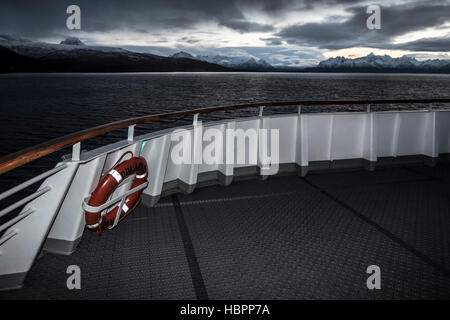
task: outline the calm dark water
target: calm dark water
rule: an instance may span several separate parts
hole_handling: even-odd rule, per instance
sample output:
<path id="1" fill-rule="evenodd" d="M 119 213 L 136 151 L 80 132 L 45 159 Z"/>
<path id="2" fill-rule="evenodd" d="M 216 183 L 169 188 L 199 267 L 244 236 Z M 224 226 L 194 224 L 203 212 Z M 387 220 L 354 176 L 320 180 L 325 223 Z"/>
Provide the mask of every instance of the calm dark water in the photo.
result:
<path id="1" fill-rule="evenodd" d="M 0 155 L 8 154 L 50 139 L 83 129 L 121 119 L 155 113 L 168 112 L 183 109 L 255 102 L 313 99 L 366 98 L 419 98 L 446 97 L 450 96 L 450 75 L 326 74 L 241 73 L 240 73 L 142 73 L 138 74 L 22 74 L 0 75 Z M 83 148 L 91 149 L 99 145 L 119 140 L 126 136 L 126 132 L 122 130 L 84 143 Z M 62 154 L 69 153 L 71 149 L 66 149 L 50 157 L 52 163 L 43 160 L 35 162 L 32 166 L 44 169 L 52 167 Z M 256 110 L 214 114 L 201 117 L 205 120 L 254 114 Z M 172 120 L 160 123 L 154 123 L 136 129 L 138 134 L 163 128 L 173 125 Z M 191 119 L 181 119 L 177 124 L 186 124 Z M 2 175 L 2 183 L 6 181 L 9 175 Z M 305 111 L 313 112 L 319 109 L 307 109 Z"/>

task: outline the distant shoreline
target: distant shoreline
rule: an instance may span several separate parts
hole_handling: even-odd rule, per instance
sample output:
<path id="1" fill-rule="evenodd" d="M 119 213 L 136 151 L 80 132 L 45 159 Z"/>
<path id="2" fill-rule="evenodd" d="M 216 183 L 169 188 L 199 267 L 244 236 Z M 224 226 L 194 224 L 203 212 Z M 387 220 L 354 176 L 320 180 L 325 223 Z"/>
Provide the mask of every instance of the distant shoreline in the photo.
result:
<path id="1" fill-rule="evenodd" d="M 0 74 L 13 73 L 123 73 L 160 72 L 241 72 L 264 73 L 332 73 L 337 74 L 341 73 L 400 74 L 450 74 L 450 63 L 442 68 L 409 68 L 397 67 L 393 68 L 371 67 L 322 66 L 322 62 L 317 67 L 302 67 L 272 66 L 268 69 L 231 67 L 194 59 L 165 57 L 146 54 L 130 53 L 125 54 L 121 53 L 107 52 L 79 49 L 74 49 L 68 52 L 52 52 L 40 57 L 33 57 L 18 53 L 6 47 L 0 46 Z"/>
<path id="2" fill-rule="evenodd" d="M 234 73 L 236 74 L 249 73 L 253 74 L 257 73 L 266 74 L 325 74 L 343 75 L 347 74 L 364 75 L 450 75 L 450 72 L 406 72 L 401 71 L 393 72 L 378 71 L 374 72 L 360 71 L 355 71 L 351 72 L 347 71 L 279 71 L 276 70 L 272 71 L 251 71 L 245 70 L 241 71 L 237 70 L 238 71 L 14 71 L 8 72 L 0 71 L 0 75 L 8 75 L 12 74 L 23 75 L 61 75 L 68 74 L 66 75 L 101 74 L 105 75 L 109 74 L 113 75 L 138 74 L 187 74 L 191 73 L 204 74 L 230 74 Z"/>

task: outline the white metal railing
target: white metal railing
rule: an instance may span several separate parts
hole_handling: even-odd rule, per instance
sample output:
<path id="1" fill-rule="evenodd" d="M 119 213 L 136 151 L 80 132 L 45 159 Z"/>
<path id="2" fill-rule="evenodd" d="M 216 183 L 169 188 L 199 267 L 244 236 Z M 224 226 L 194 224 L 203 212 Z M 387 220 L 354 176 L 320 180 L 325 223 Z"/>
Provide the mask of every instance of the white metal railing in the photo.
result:
<path id="1" fill-rule="evenodd" d="M 0 211 L 0 217 L 1 217 L 7 214 L 25 204 L 31 201 L 47 192 L 51 190 L 51 186 L 47 186 L 30 195 L 20 200 L 4 209 Z"/>
<path id="2" fill-rule="evenodd" d="M 67 164 L 62 164 L 52 169 L 26 181 L 0 194 L 0 201 L 5 199 L 33 184 L 44 179 L 49 177 L 66 168 L 67 168 Z M 17 209 L 24 205 L 48 192 L 52 189 L 50 186 L 46 186 L 1 210 L 0 211 L 0 218 Z M 0 233 L 7 229 L 14 225 L 31 214 L 35 211 L 33 208 L 27 208 L 27 209 L 15 217 L 7 221 L 0 226 Z M 11 238 L 18 233 L 17 229 L 15 232 L 10 232 L 3 236 L 0 240 L 0 246 Z"/>
<path id="3" fill-rule="evenodd" d="M 81 141 L 77 142 L 72 145 L 72 155 L 71 157 L 72 161 L 79 161 L 81 156 Z M 128 142 L 132 142 L 134 139 L 134 130 L 136 126 L 135 124 L 128 126 L 127 139 Z M 198 114 L 197 117 L 198 119 Z M 1 197 L 0 199 L 1 201 Z"/>
<path id="4" fill-rule="evenodd" d="M 56 173 L 68 167 L 66 163 L 61 165 L 35 177 L 27 181 L 0 194 L 0 201 L 37 182 L 51 176 Z M 17 202 L 0 211 L 0 217 L 5 215 L 51 190 L 50 185 L 43 188 Z M 122 207 L 125 197 L 134 192 L 143 188 L 143 184 L 139 187 L 129 191 L 123 195 L 118 197 L 113 200 L 109 201 L 101 207 L 91 207 L 87 205 L 84 201 L 82 206 L 89 207 L 91 212 L 97 212 L 102 210 L 120 201 L 121 201 L 120 207 Z M 72 144 L 72 161 L 79 161 L 81 152 L 81 141 Z M 134 139 L 135 124 L 133 124 L 128 126 L 128 131 L 127 140 L 131 143 Z M 258 106 L 258 116 L 263 116 L 265 105 L 262 104 Z M 193 113 L 193 125 L 196 126 L 198 122 L 199 113 Z M 14 224 L 9 221 L 0 226 L 0 232 L 6 228 L 5 225 L 10 226 Z M 17 222 L 24 218 L 26 216 L 22 214 L 11 220 Z M 371 113 L 371 103 L 366 104 L 366 112 Z M 302 113 L 302 106 L 301 103 L 298 107 L 298 113 Z M 432 105 L 430 102 L 427 109 L 430 111 L 432 110 Z M 27 215 L 33 213 L 27 211 Z"/>
<path id="5" fill-rule="evenodd" d="M 67 168 L 67 164 L 62 164 L 23 183 L 0 194 L 0 201 L 10 196 L 39 181 L 49 177 L 66 168 Z M 0 211 L 0 218 L 46 193 L 51 190 L 51 186 L 47 186 L 20 200 Z M 88 206 L 84 200 L 83 202 L 83 207 L 93 212 L 101 211 L 120 201 L 120 209 L 122 207 L 126 197 L 134 192 L 142 189 L 149 183 L 148 182 L 142 185 L 127 192 L 123 195 L 119 196 L 99 207 L 94 207 Z M 0 226 L 0 232 L 13 225 L 33 212 L 32 210 L 28 209 L 26 211 Z M 79 161 L 81 152 L 81 141 L 72 144 L 72 161 Z M 135 124 L 133 124 L 128 126 L 127 141 L 132 142 L 134 139 Z M 258 116 L 263 116 L 265 105 L 261 104 L 258 107 Z M 199 113 L 193 113 L 193 125 L 196 126 L 198 122 Z M 366 112 L 372 112 L 370 102 L 366 106 Z M 298 114 L 302 113 L 302 105 L 298 104 Z M 432 109 L 432 103 L 429 103 L 427 108 L 430 112 Z M 115 220 L 114 226 L 118 223 Z"/>
<path id="6" fill-rule="evenodd" d="M 20 191 L 33 184 L 51 176 L 64 169 L 67 168 L 67 164 L 63 164 L 52 169 L 26 181 L 0 194 L 0 201 Z M 51 190 L 51 186 L 47 186 L 20 200 L 0 211 L 0 218 L 46 193 Z M 4 231 L 34 212 L 34 209 L 29 208 L 23 212 L 0 226 L 0 232 Z M 79 161 L 81 152 L 81 142 L 78 142 L 72 145 L 72 161 Z M 127 140 L 131 142 L 134 138 L 134 131 L 135 125 L 130 125 L 128 128 Z M 0 246 L 16 234 L 9 233 L 0 239 Z M 134 189 L 139 190 L 144 188 L 148 183 L 142 185 Z M 125 198 L 124 198 L 119 207 L 122 208 Z M 115 203 L 122 199 L 122 195 Z M 115 222 L 113 227 L 117 225 L 118 221 Z M 132 194 L 127 192 L 127 195 Z"/>
<path id="7" fill-rule="evenodd" d="M 28 180 L 0 194 L 0 201 L 5 199 L 33 184 L 49 177 L 68 167 L 65 163 Z M 12 204 L 0 211 L 0 218 L 6 215 L 16 209 L 52 190 L 50 186 L 47 186 Z M 0 233 L 14 225 L 34 212 L 36 210 L 29 208 L 22 213 L 0 225 Z M 113 200 L 107 202 L 105 207 L 108 207 L 120 201 L 121 201 L 119 206 L 121 211 L 126 197 L 134 192 L 145 188 L 148 184 L 148 182 L 135 188 L 120 196 Z M 72 145 L 72 161 L 79 161 L 81 152 L 81 142 L 78 142 Z M 17 234 L 17 230 L 14 232 L 10 232 L 0 238 L 0 246 Z M 135 125 L 129 125 L 127 139 L 130 143 L 134 138 L 134 131 Z M 118 214 L 114 223 L 113 227 L 117 226 L 119 214 Z M 88 206 L 86 202 L 82 204 Z M 104 208 L 98 210 L 100 211 L 106 209 Z M 99 211 L 91 211 L 95 213 Z"/>
<path id="8" fill-rule="evenodd" d="M 31 185 L 52 175 L 66 168 L 67 168 L 67 164 L 63 164 L 59 166 L 52 169 L 33 178 L 32 178 L 25 182 L 4 192 L 0 194 L 0 200 L 2 200 L 23 189 Z"/>
<path id="9" fill-rule="evenodd" d="M 9 232 L 1 238 L 0 239 L 0 246 L 7 241 L 13 237 L 18 234 L 18 230 L 15 229 Z M 1 256 L 1 252 L 0 250 L 0 254 Z"/>
<path id="10" fill-rule="evenodd" d="M 0 232 L 1 232 L 6 229 L 15 224 L 26 217 L 31 214 L 35 211 L 33 208 L 28 208 L 23 212 L 19 214 L 19 215 L 0 226 Z"/>

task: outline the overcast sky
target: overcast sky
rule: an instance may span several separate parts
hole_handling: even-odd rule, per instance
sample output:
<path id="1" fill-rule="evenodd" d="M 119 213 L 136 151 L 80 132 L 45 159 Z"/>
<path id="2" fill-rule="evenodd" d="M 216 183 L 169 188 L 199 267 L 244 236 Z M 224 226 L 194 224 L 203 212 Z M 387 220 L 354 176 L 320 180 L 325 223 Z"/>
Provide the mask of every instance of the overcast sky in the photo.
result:
<path id="1" fill-rule="evenodd" d="M 87 44 L 117 46 L 136 51 L 166 55 L 182 50 L 195 54 L 209 54 L 246 55 L 262 58 L 275 65 L 307 65 L 334 56 L 358 57 L 373 52 L 379 54 L 388 54 L 392 56 L 413 55 L 420 59 L 431 58 L 450 58 L 450 0 L 436 0 L 414 1 L 406 0 L 384 1 L 321 0 L 205 0 L 194 1 L 186 0 L 52 0 L 1 0 L 0 5 L 0 33 L 19 35 L 30 39 L 57 43 L 67 36 L 76 36 Z M 66 25 L 66 7 L 76 3 L 81 9 L 81 30 L 67 30 Z M 366 10 L 371 3 L 381 6 L 381 30 L 369 30 L 366 26 L 367 15 Z"/>

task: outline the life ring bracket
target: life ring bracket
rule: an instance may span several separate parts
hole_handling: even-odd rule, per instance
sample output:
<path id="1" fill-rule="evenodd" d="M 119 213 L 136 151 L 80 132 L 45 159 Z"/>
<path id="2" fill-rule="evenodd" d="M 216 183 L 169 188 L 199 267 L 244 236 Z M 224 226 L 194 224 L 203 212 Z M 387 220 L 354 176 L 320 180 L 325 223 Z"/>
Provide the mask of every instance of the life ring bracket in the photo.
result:
<path id="1" fill-rule="evenodd" d="M 86 211 L 92 212 L 95 213 L 102 211 L 111 207 L 115 204 L 124 199 L 135 192 L 145 188 L 148 186 L 149 182 L 148 181 L 134 188 L 129 190 L 123 194 L 118 196 L 115 198 L 110 200 L 99 206 L 92 206 L 88 204 L 91 194 L 87 196 L 83 199 L 82 208 Z M 102 214 L 106 216 L 107 213 Z"/>

